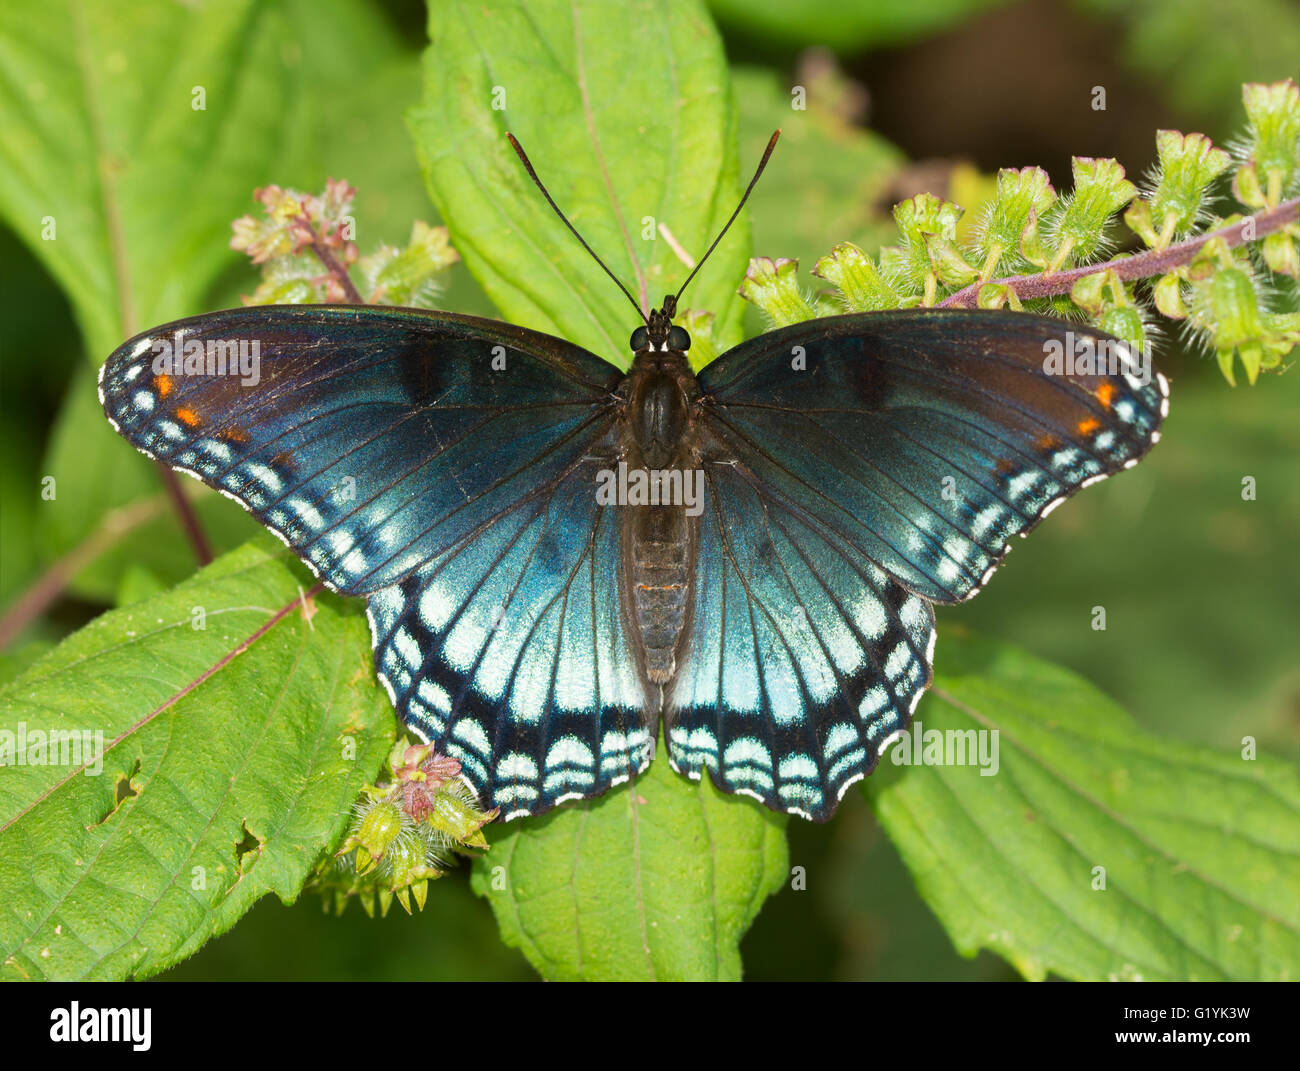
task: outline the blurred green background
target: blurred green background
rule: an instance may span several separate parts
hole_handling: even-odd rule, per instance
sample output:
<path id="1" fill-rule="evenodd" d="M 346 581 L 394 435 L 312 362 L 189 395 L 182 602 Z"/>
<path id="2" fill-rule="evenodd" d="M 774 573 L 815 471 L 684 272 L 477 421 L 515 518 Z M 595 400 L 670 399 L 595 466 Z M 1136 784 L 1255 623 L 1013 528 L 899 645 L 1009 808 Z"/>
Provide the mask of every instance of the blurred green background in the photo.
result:
<path id="1" fill-rule="evenodd" d="M 1135 179 L 1153 162 L 1156 128 L 1200 129 L 1222 145 L 1240 126 L 1240 83 L 1298 75 L 1300 9 L 1281 0 L 1006 1 L 914 0 L 909 4 L 711 0 L 736 74 L 744 171 L 789 107 L 788 87 L 823 80 L 839 103 L 822 116 L 816 145 L 788 138 L 751 201 L 755 254 L 799 257 L 805 269 L 837 242 L 851 239 L 871 251 L 890 234 L 889 205 L 923 189 L 962 201 L 976 187 L 975 173 L 1039 163 L 1066 189 L 1071 155 L 1116 156 Z M 1075 500 L 1021 546 L 976 602 L 940 613 L 939 660 L 945 626 L 962 624 L 1017 643 L 1096 682 L 1153 732 L 1223 748 L 1237 747 L 1244 735 L 1292 761 L 1300 756 L 1300 573 L 1295 554 L 1300 523 L 1300 392 L 1294 376 L 1266 377 L 1256 388 L 1229 389 L 1206 354 L 1185 351 L 1172 330 L 1156 356 L 1173 383 L 1173 404 L 1163 443 L 1140 468 Z M 781 892 L 768 903 L 742 947 L 749 979 L 1012 979 L 1015 973 L 993 955 L 961 960 L 915 894 L 910 878 L 859 793 L 851 793 L 833 823 L 790 825 L 791 864 L 807 868 L 808 890 Z M 423 916 L 369 920 L 355 907 L 336 920 L 311 896 L 291 908 L 265 899 L 236 929 L 164 976 L 176 979 L 524 979 L 536 977 L 519 954 L 501 945 L 491 914 L 460 871 L 432 885 Z M 55 553 L 41 520 L 40 480 L 64 398 L 87 391 L 90 366 L 61 290 L 12 233 L 0 226 L 0 346 L 0 606 L 7 606 L 47 568 Z M 425 43 L 423 6 L 406 0 L 387 0 L 360 45 L 373 65 L 363 91 L 340 87 L 347 100 L 316 153 L 325 169 L 300 181 L 315 189 L 331 174 L 360 188 L 356 215 L 385 240 L 403 242 L 415 217 L 434 222 L 401 112 L 419 97 L 418 55 Z M 0 656 L 0 679 L 7 679 L 49 645 L 106 608 L 110 593 L 88 580 L 75 586 Z M 455 269 L 444 307 L 488 314 L 492 309 L 463 269 Z M 209 306 L 232 306 L 256 281 L 235 254 Z M 1107 631 L 1089 627 L 1095 605 L 1107 607 Z M 1107 88 L 1107 111 L 1089 107 L 1094 86 Z M 1241 501 L 1244 476 L 1257 479 L 1257 501 Z M 297 182 L 298 177 L 267 173 L 265 182 Z"/>

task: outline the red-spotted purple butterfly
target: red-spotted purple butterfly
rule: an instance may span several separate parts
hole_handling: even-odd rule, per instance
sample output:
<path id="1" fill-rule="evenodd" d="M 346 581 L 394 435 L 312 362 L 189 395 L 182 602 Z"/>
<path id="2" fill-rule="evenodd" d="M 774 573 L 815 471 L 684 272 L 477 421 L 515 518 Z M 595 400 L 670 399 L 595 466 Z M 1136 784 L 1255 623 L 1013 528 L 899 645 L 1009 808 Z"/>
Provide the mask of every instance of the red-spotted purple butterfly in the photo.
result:
<path id="1" fill-rule="evenodd" d="M 110 422 L 137 449 L 231 496 L 293 549 L 334 592 L 367 598 L 377 672 L 405 724 L 462 764 L 463 777 L 508 819 L 599 794 L 646 769 L 662 729 L 673 769 L 814 820 L 829 818 L 849 785 L 873 771 L 888 740 L 905 728 L 932 675 L 934 604 L 963 601 L 980 590 L 1009 548 L 1070 494 L 1137 462 L 1157 440 L 1168 405 L 1165 378 L 1142 374 L 1124 343 L 1083 327 L 1027 313 L 926 309 L 831 316 L 769 332 L 731 349 L 695 375 L 688 364 L 689 334 L 673 322 L 680 290 L 635 329 L 628 374 L 572 343 L 517 326 L 451 313 L 367 306 L 248 307 L 185 319 L 142 333 L 115 350 L 100 372 L 100 397 Z M 1049 372 L 1046 357 L 1081 344 L 1120 355 L 1120 365 Z"/>

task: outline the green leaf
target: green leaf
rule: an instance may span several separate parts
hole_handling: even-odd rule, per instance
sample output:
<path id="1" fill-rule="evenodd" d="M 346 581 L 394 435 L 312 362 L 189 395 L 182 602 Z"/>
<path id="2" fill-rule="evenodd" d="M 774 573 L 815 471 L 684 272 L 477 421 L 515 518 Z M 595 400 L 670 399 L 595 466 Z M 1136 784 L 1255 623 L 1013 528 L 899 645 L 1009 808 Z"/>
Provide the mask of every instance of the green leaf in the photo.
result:
<path id="1" fill-rule="evenodd" d="M 1004 4 L 1007 0 L 911 0 L 907 3 L 869 3 L 847 4 L 840 0 L 802 0 L 796 4 L 786 0 L 709 0 L 709 5 L 722 25 L 735 29 L 746 39 L 758 38 L 769 47 L 786 51 L 811 45 L 854 53 L 889 45 L 895 45 L 954 26 L 983 11 Z"/>
<path id="2" fill-rule="evenodd" d="M 786 818 L 673 773 L 662 745 L 649 771 L 629 787 L 620 788 L 595 801 L 570 805 L 543 818 L 486 827 L 492 849 L 474 862 L 473 888 L 489 899 L 507 943 L 520 949 L 547 979 L 624 980 L 735 980 L 741 972 L 738 942 L 765 899 L 781 885 L 788 871 L 784 832 Z"/>
<path id="3" fill-rule="evenodd" d="M 630 359 L 627 340 L 637 320 L 626 299 L 570 235 L 532 184 L 504 136 L 509 130 L 522 142 L 552 196 L 595 251 L 638 300 L 655 306 L 684 281 L 689 270 L 658 231 L 663 224 L 692 258 L 700 258 L 738 203 L 736 118 L 722 46 L 702 6 L 694 2 L 654 2 L 631 8 L 586 0 L 569 5 L 535 2 L 490 7 L 460 0 L 430 5 L 424 103 L 408 114 L 430 194 L 467 266 L 508 321 L 565 337 L 625 368 Z M 724 347 L 739 342 L 742 303 L 734 291 L 749 255 L 748 227 L 739 219 L 692 285 L 682 304 L 715 312 L 714 335 Z"/>
<path id="4" fill-rule="evenodd" d="M 29 9 L 6 5 L 0 18 L 0 120 L 6 134 L 0 145 L 0 213 L 44 262 L 69 295 L 94 364 L 124 337 L 143 327 L 195 311 L 218 272 L 236 261 L 228 246 L 230 220 L 246 205 L 252 188 L 267 182 L 266 161 L 276 153 L 290 170 L 308 145 L 302 57 L 292 51 L 297 34 L 284 6 L 244 0 L 195 7 L 159 2 L 100 4 L 55 0 Z"/>
<path id="5" fill-rule="evenodd" d="M 888 141 L 828 111 L 817 92 L 809 92 L 806 111 L 793 109 L 791 93 L 770 70 L 742 66 L 732 73 L 741 115 L 742 161 L 757 160 L 774 129 L 781 128 L 781 138 L 762 179 L 755 188 L 748 206 L 753 222 L 755 254 L 796 259 L 810 268 L 826 252 L 829 241 L 849 240 L 873 255 L 881 244 L 898 236 L 889 212 L 888 186 L 905 159 Z"/>
<path id="6" fill-rule="evenodd" d="M 321 854 L 341 835 L 360 789 L 378 770 L 393 739 L 392 710 L 370 671 L 365 621 L 322 599 L 309 622 L 300 608 L 301 581 L 279 555 L 253 544 L 227 555 L 170 593 L 106 614 L 75 634 L 0 691 L 0 743 L 37 756 L 33 733 L 66 730 L 102 733 L 100 760 L 67 749 L 52 763 L 13 765 L 0 777 L 0 887 L 6 891 L 0 918 L 0 978 L 112 979 L 148 976 L 174 964 L 235 923 L 257 899 L 269 893 L 292 903 Z"/>
<path id="7" fill-rule="evenodd" d="M 947 631 L 939 645 L 935 687 L 918 710 L 922 730 L 998 730 L 998 773 L 983 777 L 975 765 L 897 767 L 887 758 L 866 788 L 881 821 L 916 879 L 919 890 L 965 956 L 990 947 L 1034 980 L 1052 972 L 1074 979 L 1295 979 L 1300 969 L 1300 787 L 1294 770 L 1277 760 L 1226 754 L 1149 736 L 1109 699 L 1074 675 L 1011 647 Z M 1096 889 L 1098 868 L 1104 868 L 1105 889 Z"/>

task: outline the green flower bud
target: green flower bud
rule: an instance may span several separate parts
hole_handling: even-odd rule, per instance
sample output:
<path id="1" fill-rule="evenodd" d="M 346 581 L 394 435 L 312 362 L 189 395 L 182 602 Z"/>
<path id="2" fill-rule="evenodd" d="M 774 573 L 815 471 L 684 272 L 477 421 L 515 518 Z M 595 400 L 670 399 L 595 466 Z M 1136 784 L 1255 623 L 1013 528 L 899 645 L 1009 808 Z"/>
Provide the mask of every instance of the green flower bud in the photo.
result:
<path id="1" fill-rule="evenodd" d="M 1288 233 L 1280 232 L 1266 236 L 1263 242 L 1263 255 L 1266 264 L 1271 271 L 1300 279 L 1300 257 L 1295 239 Z"/>
<path id="2" fill-rule="evenodd" d="M 1095 317 L 1101 312 L 1105 302 L 1105 294 L 1111 272 L 1097 272 L 1078 279 L 1071 288 L 1070 297 L 1077 306 Z"/>
<path id="3" fill-rule="evenodd" d="M 1103 310 L 1094 322 L 1099 329 L 1130 344 L 1135 350 L 1140 352 L 1146 348 L 1146 330 L 1139 309 L 1134 305 L 1129 305 L 1114 305 Z"/>
<path id="4" fill-rule="evenodd" d="M 338 854 L 342 855 L 351 850 L 356 849 L 356 867 L 358 874 L 365 874 L 381 861 L 403 829 L 404 821 L 402 810 L 395 802 L 385 799 L 368 805 Z"/>
<path id="5" fill-rule="evenodd" d="M 1159 312 L 1168 318 L 1181 320 L 1186 318 L 1187 310 L 1183 298 L 1183 282 L 1176 272 L 1170 272 L 1160 278 L 1153 287 L 1154 302 Z"/>
<path id="6" fill-rule="evenodd" d="M 1052 260 L 1041 231 L 1040 216 L 1032 211 L 1021 235 L 1019 248 L 1021 256 L 1026 263 L 1042 269 L 1047 269 Z"/>
<path id="7" fill-rule="evenodd" d="M 1052 229 L 1056 247 L 1052 259 L 1051 270 L 1055 271 L 1068 264 L 1086 262 L 1102 249 L 1106 224 L 1113 214 L 1128 204 L 1136 194 L 1136 187 L 1126 180 L 1123 167 L 1113 159 L 1098 159 L 1075 157 L 1072 162 L 1075 188 L 1059 202 Z"/>
<path id="8" fill-rule="evenodd" d="M 746 278 L 739 288 L 739 294 L 759 307 L 772 321 L 777 328 L 815 318 L 817 312 L 800 291 L 796 278 L 798 261 L 781 257 L 775 261 L 766 257 L 757 257 L 750 260 Z"/>
<path id="9" fill-rule="evenodd" d="M 1147 246 L 1153 248 L 1157 247 L 1161 240 L 1155 229 L 1152 219 L 1151 208 L 1144 199 L 1135 199 L 1130 205 L 1123 218 L 1126 225 L 1135 233 L 1139 235 Z"/>
<path id="10" fill-rule="evenodd" d="M 1267 207 L 1267 198 L 1259 180 L 1259 173 L 1254 163 L 1249 163 L 1237 171 L 1234 177 L 1232 187 L 1234 197 L 1245 206 L 1258 210 Z"/>
<path id="11" fill-rule="evenodd" d="M 878 269 L 870 257 L 855 245 L 846 242 L 838 245 L 831 252 L 817 261 L 812 274 L 829 282 L 840 290 L 847 311 L 875 311 L 899 307 L 900 296 L 897 290 Z"/>
<path id="12" fill-rule="evenodd" d="M 924 239 L 933 274 L 948 287 L 959 288 L 975 281 L 979 274 L 978 270 L 965 261 L 954 242 L 936 235 L 930 235 Z"/>
<path id="13" fill-rule="evenodd" d="M 1250 160 L 1257 168 L 1264 186 L 1266 201 L 1270 207 L 1278 204 L 1300 169 L 1300 89 L 1294 81 L 1288 79 L 1267 85 L 1254 83 L 1243 86 L 1243 99 L 1248 121 L 1248 143 Z"/>
<path id="14" fill-rule="evenodd" d="M 1195 226 L 1204 204 L 1208 186 L 1231 165 L 1229 153 L 1215 147 L 1206 136 L 1196 133 L 1185 135 L 1177 131 L 1162 130 L 1157 133 L 1158 164 L 1155 189 L 1149 199 L 1152 219 L 1160 235 L 1160 248 L 1166 246 L 1172 238 L 1184 234 Z"/>
<path id="15" fill-rule="evenodd" d="M 416 220 L 408 247 L 401 250 L 391 246 L 383 246 L 373 255 L 360 259 L 363 280 L 370 293 L 369 302 L 429 308 L 438 291 L 436 276 L 460 259 L 449 243 L 449 233 L 446 227 L 433 227 Z"/>
<path id="16" fill-rule="evenodd" d="M 1008 260 L 1007 271 L 1023 267 L 1024 259 L 1020 254 L 1022 242 L 1027 228 L 1055 203 L 1056 195 L 1046 172 L 1036 166 L 1020 170 L 1004 169 L 997 174 L 996 192 L 977 225 L 974 247 L 982 264 L 980 278 L 989 279 L 1000 273 L 999 266 Z"/>
<path id="17" fill-rule="evenodd" d="M 1016 311 L 1021 311 L 1023 306 L 1018 296 L 1013 288 L 1005 284 L 985 284 L 979 288 L 977 295 L 977 307 L 984 309 L 1000 309 L 1004 307 L 1009 307 Z"/>
<path id="18" fill-rule="evenodd" d="M 895 251 L 889 266 L 915 288 L 927 290 L 927 298 L 938 276 L 933 263 L 929 239 L 933 237 L 944 240 L 935 247 L 942 252 L 946 243 L 955 244 L 957 224 L 964 211 L 959 206 L 928 194 L 920 194 L 895 206 L 894 215 L 905 244 Z M 882 267 L 886 263 L 882 252 Z"/>

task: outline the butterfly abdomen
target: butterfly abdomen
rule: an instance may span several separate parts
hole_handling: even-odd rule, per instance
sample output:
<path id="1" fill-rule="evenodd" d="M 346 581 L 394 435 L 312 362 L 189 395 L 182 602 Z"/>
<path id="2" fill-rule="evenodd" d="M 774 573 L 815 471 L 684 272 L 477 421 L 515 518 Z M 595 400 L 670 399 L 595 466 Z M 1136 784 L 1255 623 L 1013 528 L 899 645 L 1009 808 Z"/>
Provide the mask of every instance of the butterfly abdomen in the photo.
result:
<path id="1" fill-rule="evenodd" d="M 642 350 L 638 355 L 628 378 L 624 452 L 628 508 L 623 529 L 626 595 L 632 633 L 649 683 L 666 684 L 675 673 L 691 607 L 697 523 L 695 506 L 703 494 L 691 411 L 698 389 L 683 352 Z"/>
<path id="2" fill-rule="evenodd" d="M 631 601 L 637 634 L 643 651 L 646 673 L 651 682 L 662 684 L 670 680 L 675 672 L 678 648 L 684 629 L 691 599 L 692 554 L 694 541 L 690 520 L 682 507 L 638 507 L 632 515 L 628 535 L 631 564 Z"/>

